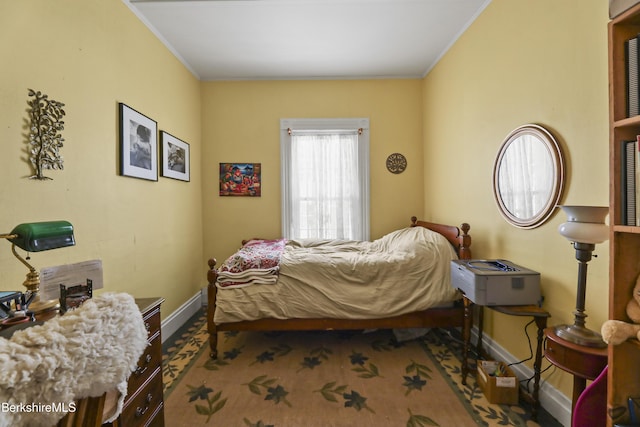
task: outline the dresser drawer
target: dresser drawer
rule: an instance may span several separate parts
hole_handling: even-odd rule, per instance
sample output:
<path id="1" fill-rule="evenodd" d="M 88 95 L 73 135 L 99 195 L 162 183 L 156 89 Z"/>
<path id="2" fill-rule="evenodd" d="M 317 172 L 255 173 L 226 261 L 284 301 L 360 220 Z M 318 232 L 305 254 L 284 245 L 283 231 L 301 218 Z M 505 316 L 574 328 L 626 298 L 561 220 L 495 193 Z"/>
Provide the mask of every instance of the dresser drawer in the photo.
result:
<path id="1" fill-rule="evenodd" d="M 161 366 L 161 359 L 162 355 L 161 340 L 160 334 L 156 334 L 149 345 L 145 350 L 138 362 L 137 367 L 134 372 L 130 375 L 128 382 L 128 391 L 127 396 L 133 395 L 151 375 L 157 368 Z"/>
<path id="2" fill-rule="evenodd" d="M 150 338 L 160 331 L 161 328 L 160 309 L 158 306 L 157 308 L 152 310 L 147 313 L 145 313 L 143 318 L 145 327 L 147 331 Z"/>
<path id="3" fill-rule="evenodd" d="M 160 306 L 164 299 L 160 298 L 135 299 L 141 313 L 148 336 L 148 344 L 138 362 L 136 370 L 129 377 L 126 397 L 123 410 L 119 418 L 113 425 L 117 427 L 164 427 L 163 396 L 162 369 L 162 351 Z"/>
<path id="4" fill-rule="evenodd" d="M 149 381 L 133 396 L 128 400 L 122 413 L 120 419 L 120 425 L 124 427 L 127 426 L 144 426 L 148 424 L 153 417 L 159 415 L 159 410 L 162 410 L 163 400 L 163 386 L 162 382 L 161 369 L 159 368 L 152 372 Z"/>

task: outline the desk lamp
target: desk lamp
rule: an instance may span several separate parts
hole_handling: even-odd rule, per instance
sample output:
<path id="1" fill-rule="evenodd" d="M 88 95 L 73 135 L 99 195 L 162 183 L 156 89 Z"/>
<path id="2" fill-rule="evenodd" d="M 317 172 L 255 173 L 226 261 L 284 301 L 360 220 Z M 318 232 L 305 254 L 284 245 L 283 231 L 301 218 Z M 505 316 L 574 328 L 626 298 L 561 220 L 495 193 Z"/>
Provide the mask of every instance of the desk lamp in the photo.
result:
<path id="1" fill-rule="evenodd" d="M 53 308 L 58 304 L 58 300 L 45 301 L 41 301 L 38 295 L 40 284 L 39 272 L 27 262 L 28 256 L 26 260 L 18 254 L 16 250 L 16 246 L 28 252 L 37 252 L 75 245 L 73 230 L 73 226 L 67 221 L 50 221 L 48 222 L 26 223 L 18 225 L 9 234 L 0 234 L 0 238 L 4 238 L 12 242 L 12 252 L 16 258 L 26 266 L 29 270 L 23 284 L 27 289 L 27 300 L 25 304 L 29 310 L 35 313 L 39 313 Z"/>
<path id="2" fill-rule="evenodd" d="M 609 236 L 609 227 L 604 223 L 609 211 L 609 207 L 581 206 L 559 206 L 566 214 L 568 218 L 567 222 L 560 224 L 558 230 L 560 234 L 572 242 L 576 252 L 576 258 L 579 263 L 576 305 L 576 309 L 574 313 L 574 324 L 557 326 L 554 331 L 558 337 L 573 343 L 590 347 L 607 347 L 600 334 L 585 327 L 585 305 L 587 264 L 591 259 L 596 244 L 606 241 Z"/>

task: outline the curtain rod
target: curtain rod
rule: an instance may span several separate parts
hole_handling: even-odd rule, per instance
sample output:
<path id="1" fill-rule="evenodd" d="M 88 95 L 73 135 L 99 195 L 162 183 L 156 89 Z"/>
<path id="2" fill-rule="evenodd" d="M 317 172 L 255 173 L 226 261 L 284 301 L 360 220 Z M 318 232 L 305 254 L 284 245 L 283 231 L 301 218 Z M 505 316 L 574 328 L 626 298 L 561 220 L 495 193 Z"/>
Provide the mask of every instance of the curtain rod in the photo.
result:
<path id="1" fill-rule="evenodd" d="M 287 131 L 289 135 L 293 135 L 291 134 L 295 131 L 290 128 L 288 128 Z M 361 135 L 363 131 L 363 128 L 359 128 L 357 129 L 358 135 Z"/>

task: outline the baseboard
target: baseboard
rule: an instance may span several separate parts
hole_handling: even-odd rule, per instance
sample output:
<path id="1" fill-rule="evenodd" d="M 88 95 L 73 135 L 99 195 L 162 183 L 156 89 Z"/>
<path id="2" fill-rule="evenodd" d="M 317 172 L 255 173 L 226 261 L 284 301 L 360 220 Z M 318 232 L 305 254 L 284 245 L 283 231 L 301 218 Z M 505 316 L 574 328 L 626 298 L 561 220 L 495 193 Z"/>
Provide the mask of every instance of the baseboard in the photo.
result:
<path id="1" fill-rule="evenodd" d="M 203 303 L 207 300 L 203 300 L 203 292 L 199 292 L 188 300 L 161 322 L 161 334 L 163 342 L 172 335 L 194 315 L 203 307 Z"/>
<path id="2" fill-rule="evenodd" d="M 540 382 L 540 386 L 539 397 L 541 406 L 555 418 L 564 426 L 571 427 L 571 400 L 557 389 L 544 381 L 544 374 Z M 503 361 L 508 364 L 518 362 L 518 360 L 512 355 L 485 333 L 483 333 L 483 348 L 492 358 Z M 519 378 L 531 378 L 534 374 L 533 369 L 523 364 L 512 365 L 511 368 Z M 477 343 L 478 331 L 474 326 L 472 333 L 472 341 Z"/>

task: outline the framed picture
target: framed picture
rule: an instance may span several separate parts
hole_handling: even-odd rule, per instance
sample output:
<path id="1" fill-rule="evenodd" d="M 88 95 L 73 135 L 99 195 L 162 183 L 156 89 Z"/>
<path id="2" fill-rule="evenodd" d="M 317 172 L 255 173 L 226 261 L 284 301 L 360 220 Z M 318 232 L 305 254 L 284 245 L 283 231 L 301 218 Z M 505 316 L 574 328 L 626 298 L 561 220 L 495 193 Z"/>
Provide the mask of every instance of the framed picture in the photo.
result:
<path id="1" fill-rule="evenodd" d="M 219 196 L 238 196 L 261 197 L 261 163 L 220 163 L 219 176 Z"/>
<path id="2" fill-rule="evenodd" d="M 189 144 L 179 139 L 164 131 L 160 131 L 161 160 L 161 176 L 186 181 L 190 181 L 190 149 Z"/>
<path id="3" fill-rule="evenodd" d="M 157 167 L 158 163 L 157 156 L 157 123 L 153 120 L 140 113 L 123 103 L 119 103 L 120 123 L 120 175 L 156 181 L 158 180 L 158 174 Z"/>

